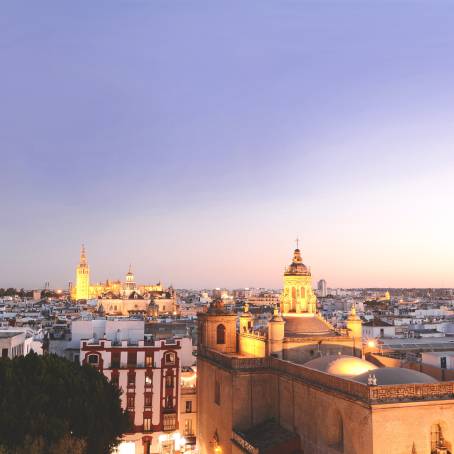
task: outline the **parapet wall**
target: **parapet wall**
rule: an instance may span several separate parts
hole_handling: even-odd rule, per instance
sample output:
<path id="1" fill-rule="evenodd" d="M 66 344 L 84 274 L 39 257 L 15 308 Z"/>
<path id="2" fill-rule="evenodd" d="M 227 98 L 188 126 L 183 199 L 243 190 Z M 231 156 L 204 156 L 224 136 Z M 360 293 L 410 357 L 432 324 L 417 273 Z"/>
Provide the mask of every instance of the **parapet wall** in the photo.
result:
<path id="1" fill-rule="evenodd" d="M 431 365 L 405 359 L 400 359 L 382 355 L 369 353 L 368 355 L 370 360 L 375 364 L 387 367 L 401 367 L 421 372 L 431 376 L 440 381 L 454 381 L 454 370 L 444 369 Z"/>
<path id="2" fill-rule="evenodd" d="M 454 399 L 454 381 L 436 383 L 432 384 L 412 384 L 371 386 L 346 379 L 305 367 L 301 365 L 271 357 L 257 358 L 244 358 L 237 356 L 229 356 L 210 350 L 205 349 L 199 352 L 203 357 L 233 371 L 243 372 L 242 371 L 256 372 L 265 371 L 288 375 L 297 380 L 301 380 L 310 385 L 321 389 L 325 388 L 345 395 L 356 400 L 360 400 L 369 405 L 396 402 L 426 401 Z"/>

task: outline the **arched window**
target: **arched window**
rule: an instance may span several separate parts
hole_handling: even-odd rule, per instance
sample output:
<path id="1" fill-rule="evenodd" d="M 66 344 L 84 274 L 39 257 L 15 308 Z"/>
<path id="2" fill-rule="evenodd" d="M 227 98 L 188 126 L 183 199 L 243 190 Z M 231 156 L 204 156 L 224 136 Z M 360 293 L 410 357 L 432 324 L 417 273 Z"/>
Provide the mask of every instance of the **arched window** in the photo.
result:
<path id="1" fill-rule="evenodd" d="M 219 324 L 217 327 L 216 340 L 217 338 L 217 344 L 225 344 L 225 327 L 223 324 Z"/>
<path id="2" fill-rule="evenodd" d="M 167 352 L 164 358 L 166 366 L 167 365 L 176 363 L 175 362 L 175 354 L 171 352 Z"/>
<path id="3" fill-rule="evenodd" d="M 88 357 L 88 363 L 92 365 L 98 365 L 99 361 L 99 356 L 95 354 L 90 354 Z"/>
<path id="4" fill-rule="evenodd" d="M 340 413 L 338 409 L 333 409 L 332 413 L 328 416 L 328 420 L 327 422 L 332 429 L 327 434 L 327 440 L 329 447 L 335 450 L 340 453 L 344 453 L 344 431 L 342 415 Z"/>
<path id="5" fill-rule="evenodd" d="M 341 416 L 339 413 L 338 424 L 338 440 L 337 447 L 340 452 L 344 452 L 344 434 L 343 421 Z"/>

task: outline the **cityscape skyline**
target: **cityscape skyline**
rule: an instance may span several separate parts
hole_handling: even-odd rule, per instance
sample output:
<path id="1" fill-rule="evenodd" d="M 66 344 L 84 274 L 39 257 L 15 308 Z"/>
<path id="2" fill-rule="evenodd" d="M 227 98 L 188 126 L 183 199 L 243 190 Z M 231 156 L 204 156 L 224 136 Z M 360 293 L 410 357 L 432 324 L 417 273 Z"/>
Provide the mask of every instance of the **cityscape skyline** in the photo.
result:
<path id="1" fill-rule="evenodd" d="M 148 280 L 149 284 L 165 284 L 175 288 L 201 290 L 222 288 L 231 289 L 237 289 L 246 288 L 257 289 L 261 288 L 268 289 L 282 289 L 282 282 L 279 282 L 275 285 L 250 285 L 244 284 L 230 286 L 219 283 L 219 285 L 191 286 L 175 286 L 171 281 L 167 282 L 163 279 L 150 277 L 147 273 L 142 270 L 136 271 L 131 263 L 123 270 L 112 276 L 99 277 L 103 272 L 93 272 L 88 256 L 86 252 L 85 244 L 80 245 L 85 259 L 84 263 L 88 264 L 90 271 L 89 283 L 94 284 L 102 284 L 108 282 L 112 283 L 117 282 L 128 282 L 128 275 L 132 275 L 135 282 L 139 284 Z M 395 289 L 406 288 L 431 288 L 435 289 L 454 288 L 446 286 L 437 287 L 435 286 L 398 286 L 376 285 L 350 286 L 345 286 L 327 285 L 329 284 L 323 275 L 318 276 L 312 273 L 311 265 L 306 263 L 313 277 L 314 289 L 316 289 L 318 282 L 323 281 L 325 286 L 329 288 L 343 288 L 347 289 L 362 288 L 366 289 L 381 288 Z M 49 286 L 51 289 L 68 290 L 70 285 L 73 287 L 76 285 L 76 279 L 70 279 L 66 284 L 60 285 L 54 285 L 55 283 L 50 280 L 45 281 L 40 285 L 31 286 L 27 287 L 22 285 L 13 286 L 0 284 L 1 289 L 11 288 L 30 290 Z M 298 238 L 291 251 L 302 249 L 297 244 L 301 242 Z M 278 271 L 281 272 L 287 268 L 287 264 Z M 76 274 L 74 267 L 73 269 L 74 278 Z M 82 263 L 79 259 L 78 263 Z"/>
<path id="2" fill-rule="evenodd" d="M 131 263 L 140 281 L 161 280 L 178 288 L 241 287 L 281 287 L 280 273 L 288 263 L 296 233 L 301 234 L 303 259 L 311 267 L 315 280 L 325 278 L 331 287 L 454 287 L 454 245 L 451 240 L 454 157 L 453 93 L 454 5 L 441 2 L 427 7 L 422 3 L 295 2 L 266 4 L 258 1 L 211 4 L 207 2 L 115 2 L 90 4 L 90 15 L 83 1 L 69 5 L 51 1 L 36 5 L 10 1 L 0 19 L 1 59 L 7 71 L 0 73 L 0 90 L 4 107 L 0 109 L 1 164 L 4 170 L 0 184 L 4 216 L 0 225 L 1 286 L 35 288 L 47 281 L 59 288 L 73 280 L 79 245 L 85 241 L 94 281 L 122 277 Z"/>
<path id="3" fill-rule="evenodd" d="M 452 240 L 454 185 L 454 2 L 410 0 L 227 0 L 107 0 L 67 2 L 46 0 L 38 2 L 5 2 L 0 13 L 0 209 L 0 454 L 151 454 L 422 454 L 454 454 L 454 244 Z"/>

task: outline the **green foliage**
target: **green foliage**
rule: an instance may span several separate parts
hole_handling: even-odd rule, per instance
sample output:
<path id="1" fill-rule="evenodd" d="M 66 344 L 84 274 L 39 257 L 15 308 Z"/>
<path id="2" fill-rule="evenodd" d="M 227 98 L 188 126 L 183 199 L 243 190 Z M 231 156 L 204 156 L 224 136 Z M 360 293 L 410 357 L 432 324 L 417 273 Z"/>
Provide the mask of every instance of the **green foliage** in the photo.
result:
<path id="1" fill-rule="evenodd" d="M 46 442 L 43 437 L 31 438 L 27 436 L 22 445 L 14 448 L 10 448 L 0 447 L 0 454 L 59 454 L 63 453 L 80 454 L 85 454 L 87 451 L 87 444 L 85 441 L 70 435 L 66 435 L 55 442 Z"/>
<path id="2" fill-rule="evenodd" d="M 90 366 L 82 366 L 54 355 L 40 356 L 32 353 L 27 356 L 0 360 L 0 438 L 3 449 L 9 454 L 34 453 L 38 454 L 63 452 L 95 454 L 108 453 L 118 442 L 118 438 L 129 429 L 129 421 L 126 413 L 121 409 L 119 389 L 94 368 Z"/>

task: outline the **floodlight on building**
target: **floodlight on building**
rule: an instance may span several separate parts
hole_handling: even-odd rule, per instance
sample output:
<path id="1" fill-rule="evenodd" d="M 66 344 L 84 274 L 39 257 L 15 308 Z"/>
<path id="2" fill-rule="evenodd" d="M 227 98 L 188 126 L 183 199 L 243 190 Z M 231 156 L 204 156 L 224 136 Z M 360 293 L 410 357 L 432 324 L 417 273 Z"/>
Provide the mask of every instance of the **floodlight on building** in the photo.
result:
<path id="1" fill-rule="evenodd" d="M 115 454 L 135 454 L 135 443 L 133 442 L 128 442 L 124 441 L 119 444 L 115 452 L 117 453 Z"/>
<path id="2" fill-rule="evenodd" d="M 371 339 L 372 340 L 368 340 L 367 345 L 370 348 L 374 348 L 376 347 L 376 343 L 375 341 Z"/>

